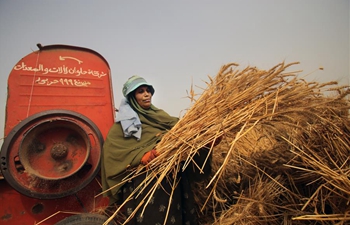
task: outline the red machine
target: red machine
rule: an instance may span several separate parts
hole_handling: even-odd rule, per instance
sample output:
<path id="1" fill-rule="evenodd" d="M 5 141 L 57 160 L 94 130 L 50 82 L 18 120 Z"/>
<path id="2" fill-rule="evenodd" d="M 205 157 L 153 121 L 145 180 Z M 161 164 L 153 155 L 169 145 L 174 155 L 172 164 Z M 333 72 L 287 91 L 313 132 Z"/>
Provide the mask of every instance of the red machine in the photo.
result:
<path id="1" fill-rule="evenodd" d="M 115 111 L 113 99 L 112 86 L 109 66 L 106 60 L 98 53 L 89 49 L 78 47 L 62 45 L 52 45 L 44 47 L 38 44 L 39 50 L 31 53 L 20 60 L 14 67 L 8 78 L 8 96 L 6 108 L 5 137 L 1 150 L 1 171 L 4 179 L 0 179 L 0 224 L 31 224 L 52 225 L 73 214 L 94 212 L 103 209 L 109 201 L 100 195 L 96 197 L 102 190 L 99 182 L 100 160 L 102 146 L 109 129 L 114 122 Z"/>

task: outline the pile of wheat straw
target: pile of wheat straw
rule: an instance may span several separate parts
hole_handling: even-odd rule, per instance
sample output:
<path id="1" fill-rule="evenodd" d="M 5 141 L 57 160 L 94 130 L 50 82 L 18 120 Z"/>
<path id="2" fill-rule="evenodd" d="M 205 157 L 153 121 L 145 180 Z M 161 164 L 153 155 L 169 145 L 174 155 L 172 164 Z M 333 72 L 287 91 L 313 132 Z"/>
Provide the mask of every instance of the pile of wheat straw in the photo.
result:
<path id="1" fill-rule="evenodd" d="M 149 171 L 154 172 L 146 179 L 145 183 L 160 176 L 157 181 L 183 168 L 178 168 L 179 161 L 185 161 L 185 167 L 199 149 L 221 137 L 220 144 L 211 148 L 212 156 L 212 173 L 209 179 L 195 184 L 193 188 L 198 210 L 200 224 L 331 224 L 336 223 L 345 224 L 350 222 L 350 127 L 349 114 L 350 104 L 348 97 L 350 91 L 348 87 L 337 86 L 336 82 L 321 84 L 297 78 L 298 71 L 287 72 L 295 63 L 287 64 L 281 63 L 267 71 L 248 66 L 241 70 L 233 63 L 222 67 L 216 76 L 207 82 L 207 86 L 198 99 L 194 99 L 194 93 L 190 96 L 193 100 L 193 105 L 175 127 L 167 133 L 157 147 L 161 155 L 148 166 Z M 147 206 L 147 198 L 140 208 Z M 142 169 L 138 169 L 130 178 L 138 173 Z"/>

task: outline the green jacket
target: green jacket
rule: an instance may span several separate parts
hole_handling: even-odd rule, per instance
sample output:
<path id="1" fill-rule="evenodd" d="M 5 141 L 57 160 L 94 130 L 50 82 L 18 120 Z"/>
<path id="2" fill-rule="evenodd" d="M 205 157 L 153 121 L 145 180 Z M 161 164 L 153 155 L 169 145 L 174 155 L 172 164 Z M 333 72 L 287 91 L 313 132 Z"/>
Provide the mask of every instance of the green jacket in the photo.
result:
<path id="1" fill-rule="evenodd" d="M 150 109 L 145 110 L 138 106 L 135 99 L 131 98 L 130 103 L 133 109 L 138 113 L 142 126 L 142 133 L 140 141 L 133 137 L 125 137 L 120 123 L 115 123 L 111 128 L 104 143 L 101 161 L 101 175 L 103 191 L 106 191 L 105 196 L 110 197 L 110 204 L 112 204 L 118 200 L 118 193 L 122 185 L 122 181 L 128 174 L 127 168 L 137 167 L 140 163 L 142 156 L 147 152 L 153 149 L 167 131 L 171 129 L 177 122 L 178 118 L 171 116 L 164 111 L 152 105 Z"/>

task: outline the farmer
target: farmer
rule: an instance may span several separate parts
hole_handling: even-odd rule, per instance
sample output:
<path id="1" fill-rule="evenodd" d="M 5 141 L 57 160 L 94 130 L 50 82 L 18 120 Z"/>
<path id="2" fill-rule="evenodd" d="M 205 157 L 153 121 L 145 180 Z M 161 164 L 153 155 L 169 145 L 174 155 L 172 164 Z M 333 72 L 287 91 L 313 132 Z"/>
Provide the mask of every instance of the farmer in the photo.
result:
<path id="1" fill-rule="evenodd" d="M 122 91 L 125 98 L 121 102 L 116 119 L 116 123 L 112 126 L 108 134 L 103 147 L 101 173 L 103 190 L 109 190 L 106 192 L 110 200 L 110 205 L 117 207 L 124 203 L 123 210 L 126 219 L 131 215 L 152 186 L 152 184 L 148 184 L 146 189 L 142 191 L 141 195 L 137 195 L 131 200 L 124 202 L 134 189 L 138 187 L 146 177 L 146 173 L 138 176 L 127 182 L 122 182 L 132 169 L 140 165 L 146 165 L 159 155 L 155 147 L 165 133 L 169 130 L 178 122 L 178 118 L 171 116 L 164 111 L 155 107 L 151 101 L 155 91 L 152 85 L 148 83 L 144 78 L 137 76 L 132 76 L 126 82 L 123 87 Z M 202 174 L 197 176 L 192 169 L 188 169 L 176 175 L 180 181 L 174 191 L 169 209 L 169 201 L 173 183 L 167 179 L 163 179 L 161 187 L 157 189 L 153 196 L 152 201 L 148 203 L 145 211 L 141 214 L 143 207 L 140 208 L 127 224 L 164 224 L 165 219 L 167 220 L 165 224 L 197 224 L 197 218 L 193 196 L 191 192 L 188 176 L 195 177 L 203 176 Z M 208 154 L 209 150 L 205 148 L 200 155 L 196 154 L 195 159 L 196 163 L 202 166 Z M 208 175 L 211 169 L 210 164 L 207 162 L 204 168 L 204 174 Z"/>

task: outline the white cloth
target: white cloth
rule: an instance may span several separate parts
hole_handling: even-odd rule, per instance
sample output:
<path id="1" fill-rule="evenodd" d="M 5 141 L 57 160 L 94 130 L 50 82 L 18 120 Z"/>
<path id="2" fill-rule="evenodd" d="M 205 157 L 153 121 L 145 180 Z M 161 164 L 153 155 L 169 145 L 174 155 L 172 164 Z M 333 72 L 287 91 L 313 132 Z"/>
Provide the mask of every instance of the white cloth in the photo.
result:
<path id="1" fill-rule="evenodd" d="M 138 140 L 140 140 L 141 136 L 142 129 L 141 126 L 141 122 L 137 113 L 133 110 L 129 104 L 128 100 L 125 98 L 123 98 L 120 104 L 119 111 L 116 117 L 116 121 L 121 123 L 121 124 L 124 134 L 125 137 L 129 137 L 134 136 Z"/>

